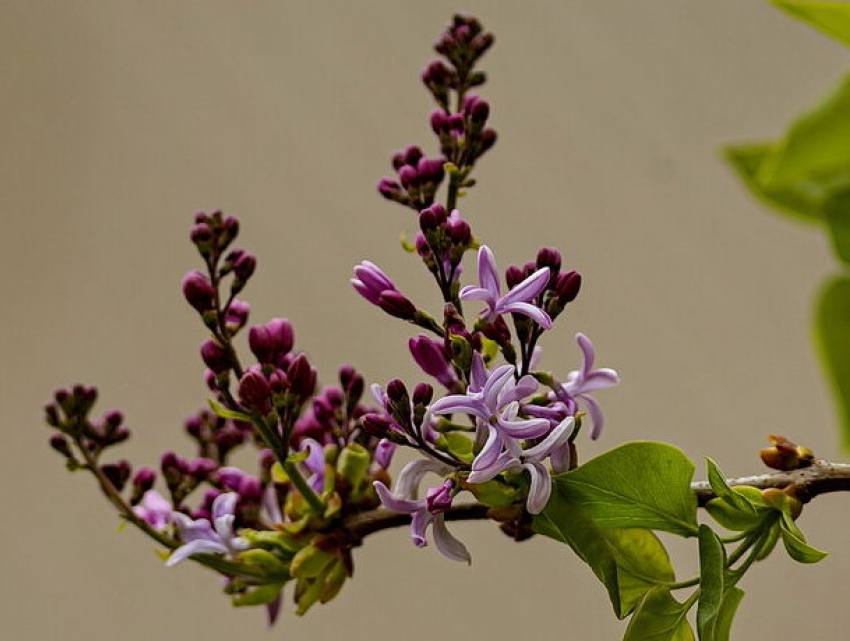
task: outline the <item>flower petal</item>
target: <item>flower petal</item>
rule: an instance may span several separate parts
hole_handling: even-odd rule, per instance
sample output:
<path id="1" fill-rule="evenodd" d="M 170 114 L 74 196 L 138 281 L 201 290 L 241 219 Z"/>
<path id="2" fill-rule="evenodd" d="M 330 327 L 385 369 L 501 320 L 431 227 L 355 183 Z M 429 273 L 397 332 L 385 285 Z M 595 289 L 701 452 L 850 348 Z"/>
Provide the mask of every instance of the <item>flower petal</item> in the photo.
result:
<path id="1" fill-rule="evenodd" d="M 424 509 L 425 503 L 424 499 L 416 500 L 406 499 L 397 497 L 380 481 L 374 481 L 373 485 L 379 497 L 384 508 L 390 511 L 400 513 L 412 513 Z"/>
<path id="2" fill-rule="evenodd" d="M 171 567 L 193 555 L 202 553 L 223 554 L 228 552 L 227 548 L 220 543 L 207 540 L 202 540 L 194 540 L 174 550 L 165 564 L 167 567 Z"/>
<path id="3" fill-rule="evenodd" d="M 471 563 L 471 556 L 464 544 L 452 535 L 446 527 L 443 514 L 438 514 L 433 521 L 433 532 L 435 544 L 440 552 L 446 557 L 451 560 L 462 562 Z"/>
<path id="4" fill-rule="evenodd" d="M 213 502 L 212 507 L 212 517 L 213 522 L 226 515 L 234 515 L 236 504 L 239 498 L 238 494 L 234 492 L 220 494 Z"/>
<path id="5" fill-rule="evenodd" d="M 532 299 L 542 292 L 546 287 L 550 278 L 550 271 L 548 267 L 543 267 L 519 283 L 513 288 L 500 300 L 500 304 L 508 305 L 519 302 L 526 302 Z"/>
<path id="6" fill-rule="evenodd" d="M 400 498 L 413 500 L 417 498 L 418 494 L 418 488 L 425 474 L 429 473 L 433 473 L 439 476 L 445 476 L 451 471 L 450 467 L 443 463 L 441 463 L 429 458 L 420 458 L 410 462 L 403 467 L 397 478 L 395 486 L 395 495 Z"/>
<path id="7" fill-rule="evenodd" d="M 524 439 L 539 438 L 549 431 L 551 424 L 546 418 L 540 418 L 512 420 L 507 420 L 500 418 L 497 424 L 497 429 L 504 434 L 515 439 Z"/>
<path id="8" fill-rule="evenodd" d="M 583 361 L 581 371 L 586 376 L 593 367 L 595 359 L 595 350 L 592 342 L 587 336 L 581 333 L 577 333 L 575 337 L 578 344 L 583 353 Z"/>
<path id="9" fill-rule="evenodd" d="M 185 543 L 189 543 L 198 540 L 205 540 L 220 543 L 220 539 L 217 534 L 213 531 L 212 525 L 209 520 L 203 519 L 194 520 L 183 514 L 175 511 L 173 518 L 181 540 Z"/>
<path id="10" fill-rule="evenodd" d="M 483 388 L 482 392 L 483 402 L 491 412 L 491 415 L 496 413 L 500 405 L 499 400 L 499 396 L 503 388 L 513 376 L 515 370 L 514 366 L 506 364 L 499 367 L 491 372 Z"/>
<path id="11" fill-rule="evenodd" d="M 539 514 L 546 506 L 551 494 L 551 478 L 549 472 L 543 464 L 538 462 L 524 463 L 522 467 L 529 471 L 531 480 L 529 493 L 527 499 L 526 508 L 530 514 Z"/>
<path id="12" fill-rule="evenodd" d="M 571 416 L 566 418 L 554 428 L 546 438 L 538 444 L 524 451 L 523 456 L 527 459 L 534 461 L 541 461 L 551 454 L 552 450 L 565 444 L 568 440 L 573 430 L 575 422 L 574 417 Z"/>
<path id="13" fill-rule="evenodd" d="M 494 298 L 498 298 L 500 294 L 500 285 L 498 272 L 493 253 L 488 246 L 482 245 L 479 250 L 478 255 L 478 267 L 479 281 L 481 288 L 487 290 L 492 294 Z"/>
<path id="14" fill-rule="evenodd" d="M 427 543 L 425 532 L 433 517 L 424 507 L 422 509 L 413 513 L 411 521 L 411 537 L 414 544 L 418 547 L 425 547 Z"/>
<path id="15" fill-rule="evenodd" d="M 476 416 L 485 422 L 489 420 L 492 414 L 480 399 L 464 395 L 448 395 L 434 402 L 429 409 L 429 413 L 434 414 L 468 413 Z"/>
<path id="16" fill-rule="evenodd" d="M 591 434 L 591 439 L 597 439 L 600 435 L 604 425 L 604 418 L 600 407 L 597 401 L 588 395 L 580 394 L 579 397 L 586 403 L 591 420 L 592 425 Z"/>
<path id="17" fill-rule="evenodd" d="M 501 436 L 494 427 L 489 426 L 489 432 L 487 440 L 483 447 L 474 460 L 472 464 L 473 471 L 478 470 L 492 466 L 501 453 L 503 444 Z"/>
<path id="18" fill-rule="evenodd" d="M 514 313 L 524 315 L 532 319 L 539 325 L 545 329 L 551 329 L 553 322 L 547 313 L 534 305 L 530 303 L 520 302 L 515 302 L 503 305 L 501 301 L 497 304 L 495 314 Z"/>
<path id="19" fill-rule="evenodd" d="M 486 482 L 492 479 L 500 473 L 506 470 L 515 468 L 520 466 L 518 459 L 512 456 L 507 452 L 502 452 L 493 464 L 489 467 L 473 470 L 467 479 L 468 482 L 473 484 Z"/>

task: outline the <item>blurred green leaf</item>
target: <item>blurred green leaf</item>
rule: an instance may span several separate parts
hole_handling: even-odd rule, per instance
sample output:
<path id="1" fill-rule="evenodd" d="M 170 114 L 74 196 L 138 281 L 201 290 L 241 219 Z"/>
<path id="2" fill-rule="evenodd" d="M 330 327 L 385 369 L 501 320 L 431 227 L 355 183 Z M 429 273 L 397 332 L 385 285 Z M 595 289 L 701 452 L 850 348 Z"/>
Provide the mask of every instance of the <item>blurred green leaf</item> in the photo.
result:
<path id="1" fill-rule="evenodd" d="M 252 422 L 252 418 L 250 415 L 228 409 L 221 405 L 213 399 L 209 399 L 208 404 L 215 414 L 223 418 L 248 422 Z"/>
<path id="2" fill-rule="evenodd" d="M 253 588 L 245 593 L 234 598 L 232 602 L 234 606 L 240 607 L 265 605 L 275 600 L 280 594 L 284 584 L 267 584 Z"/>
<path id="3" fill-rule="evenodd" d="M 620 618 L 627 616 L 650 589 L 660 585 L 667 585 L 676 579 L 667 553 L 662 543 L 653 532 L 643 529 L 612 529 L 599 527 L 583 509 L 565 499 L 563 495 L 556 491 L 542 513 L 534 517 L 533 526 L 536 531 L 558 541 L 568 544 L 582 560 L 586 562 L 594 573 L 606 587 L 616 615 Z"/>
<path id="4" fill-rule="evenodd" d="M 726 564 L 725 548 L 716 533 L 706 525 L 701 525 L 699 531 L 700 591 L 697 615 L 697 629 L 700 641 L 715 641 L 717 637 L 715 632 L 725 595 L 724 575 Z"/>
<path id="5" fill-rule="evenodd" d="M 846 45 L 850 46 L 850 5 L 846 2 L 798 0 L 772 0 L 773 4 L 799 20 L 805 22 L 840 41 Z"/>
<path id="6" fill-rule="evenodd" d="M 740 603 L 744 596 L 744 591 L 737 587 L 733 587 L 726 591 L 717 616 L 715 625 L 713 630 L 714 634 L 713 641 L 729 641 L 731 628 L 734 616 Z"/>
<path id="7" fill-rule="evenodd" d="M 819 294 L 815 316 L 815 337 L 823 365 L 832 388 L 838 411 L 845 446 L 850 446 L 850 276 L 837 276 L 827 282 Z"/>
<path id="8" fill-rule="evenodd" d="M 694 641 L 694 635 L 686 616 L 690 607 L 689 603 L 681 604 L 672 597 L 669 589 L 660 587 L 649 591 L 635 612 L 626 631 L 623 641 Z"/>
<path id="9" fill-rule="evenodd" d="M 815 184 L 805 181 L 779 187 L 772 185 L 761 184 L 756 177 L 762 165 L 772 152 L 774 147 L 773 143 L 755 143 L 729 146 L 724 151 L 725 158 L 731 164 L 750 191 L 765 204 L 781 212 L 796 218 L 803 222 L 812 223 L 821 221 L 821 203 L 824 197 L 823 189 Z"/>
<path id="10" fill-rule="evenodd" d="M 694 536 L 699 532 L 696 520 L 697 506 L 696 498 L 690 487 L 695 466 L 680 450 L 667 444 L 652 442 L 633 442 L 622 445 L 591 460 L 572 471 L 553 477 L 553 483 L 568 501 L 581 506 L 598 526 L 605 528 L 645 528 L 666 531 L 685 536 Z"/>
<path id="11" fill-rule="evenodd" d="M 824 216 L 829 230 L 834 251 L 837 257 L 846 264 L 850 264 L 850 189 L 841 189 L 830 195 L 824 204 Z"/>

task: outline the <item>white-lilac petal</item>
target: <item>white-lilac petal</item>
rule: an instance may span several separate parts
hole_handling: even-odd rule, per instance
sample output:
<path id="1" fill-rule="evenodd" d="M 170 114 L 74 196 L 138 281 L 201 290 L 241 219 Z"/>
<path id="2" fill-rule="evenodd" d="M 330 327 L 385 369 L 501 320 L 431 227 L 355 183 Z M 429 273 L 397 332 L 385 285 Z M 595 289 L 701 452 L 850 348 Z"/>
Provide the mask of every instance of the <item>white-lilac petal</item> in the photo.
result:
<path id="1" fill-rule="evenodd" d="M 504 296 L 499 302 L 499 306 L 506 306 L 521 302 L 526 302 L 540 294 L 546 287 L 550 278 L 550 271 L 548 267 L 543 267 L 519 283 Z"/>
<path id="2" fill-rule="evenodd" d="M 450 473 L 452 468 L 445 464 L 429 458 L 421 458 L 410 462 L 403 467 L 397 478 L 395 486 L 395 495 L 407 499 L 416 499 L 418 496 L 418 488 L 426 473 L 433 473 L 439 476 L 444 476 Z"/>
<path id="3" fill-rule="evenodd" d="M 198 539 L 190 542 L 174 550 L 165 564 L 167 567 L 171 567 L 191 556 L 195 554 L 207 553 L 212 554 L 223 554 L 228 552 L 228 548 L 219 542 L 207 540 Z"/>
<path id="4" fill-rule="evenodd" d="M 460 562 L 471 563 L 471 556 L 465 545 L 451 534 L 446 527 L 443 514 L 438 514 L 433 519 L 433 532 L 435 545 L 442 554 L 451 560 Z"/>
<path id="5" fill-rule="evenodd" d="M 215 522 L 220 518 L 227 515 L 234 515 L 236 504 L 239 498 L 238 494 L 234 492 L 230 492 L 228 493 L 224 493 L 215 498 L 212 504 L 212 521 Z"/>
<path id="6" fill-rule="evenodd" d="M 531 303 L 523 302 L 515 302 L 508 304 L 499 304 L 496 309 L 498 314 L 505 313 L 515 313 L 527 316 L 533 320 L 539 325 L 545 329 L 551 329 L 553 322 L 547 313 Z"/>
<path id="7" fill-rule="evenodd" d="M 543 441 L 523 452 L 524 458 L 536 461 L 541 461 L 551 454 L 553 449 L 563 446 L 568 440 L 573 430 L 575 422 L 575 418 L 571 416 L 566 418 L 554 428 L 552 430 Z"/>
<path id="8" fill-rule="evenodd" d="M 218 541 L 219 537 L 214 531 L 211 523 L 206 519 L 202 519 L 194 520 L 182 513 L 175 512 L 173 518 L 181 540 L 185 543 L 189 543 L 197 540 Z"/>
<path id="9" fill-rule="evenodd" d="M 407 513 L 411 514 L 419 510 L 424 509 L 425 503 L 424 499 L 419 499 L 401 498 L 392 493 L 382 481 L 374 481 L 373 485 L 383 506 L 388 510 L 399 513 Z"/>
<path id="10" fill-rule="evenodd" d="M 482 245 L 479 250 L 478 255 L 478 263 L 479 281 L 481 288 L 490 292 L 497 298 L 500 294 L 500 281 L 494 255 L 491 249 L 486 245 Z"/>
<path id="11" fill-rule="evenodd" d="M 530 514 L 539 514 L 545 507 L 551 495 L 551 477 L 549 472 L 543 464 L 539 462 L 527 462 L 522 464 L 522 467 L 528 471 L 530 475 L 530 487 L 527 499 L 526 508 Z"/>

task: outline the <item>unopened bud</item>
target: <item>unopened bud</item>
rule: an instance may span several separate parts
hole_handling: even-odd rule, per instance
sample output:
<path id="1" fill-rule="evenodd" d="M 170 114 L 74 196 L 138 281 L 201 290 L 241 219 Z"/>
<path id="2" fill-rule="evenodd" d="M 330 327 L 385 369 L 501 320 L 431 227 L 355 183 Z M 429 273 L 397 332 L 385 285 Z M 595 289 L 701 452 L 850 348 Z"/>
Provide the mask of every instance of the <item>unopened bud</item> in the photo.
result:
<path id="1" fill-rule="evenodd" d="M 206 275 L 197 270 L 192 270 L 185 275 L 182 282 L 183 293 L 186 300 L 197 312 L 202 313 L 210 310 L 214 308 L 215 291 Z"/>

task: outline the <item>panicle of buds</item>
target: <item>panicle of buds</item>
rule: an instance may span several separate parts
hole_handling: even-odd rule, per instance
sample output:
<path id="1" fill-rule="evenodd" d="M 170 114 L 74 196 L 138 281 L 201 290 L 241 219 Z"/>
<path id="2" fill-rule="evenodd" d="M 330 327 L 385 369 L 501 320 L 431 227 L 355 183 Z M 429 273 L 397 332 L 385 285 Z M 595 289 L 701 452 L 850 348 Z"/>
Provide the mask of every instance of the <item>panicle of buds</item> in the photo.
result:
<path id="1" fill-rule="evenodd" d="M 386 198 L 412 208 L 417 211 L 432 204 L 436 193 L 445 175 L 444 166 L 445 161 L 441 158 L 427 158 L 418 146 L 412 145 L 392 156 L 392 165 L 397 174 L 395 179 L 389 178 L 382 178 L 378 184 L 378 191 Z"/>

